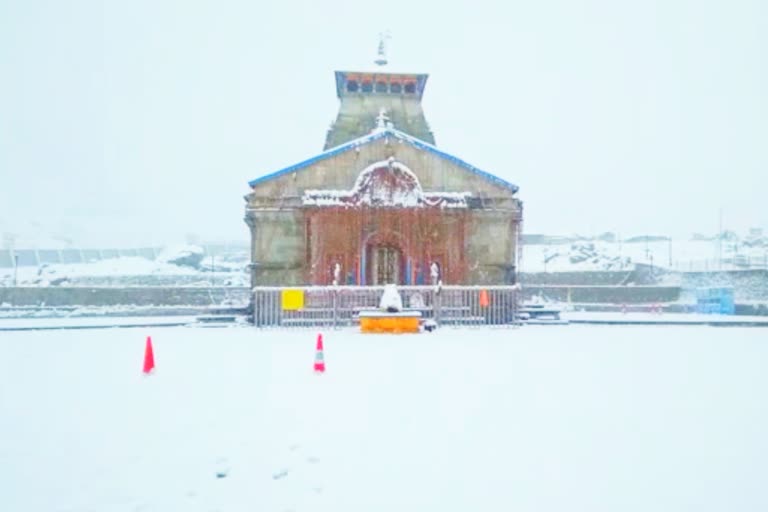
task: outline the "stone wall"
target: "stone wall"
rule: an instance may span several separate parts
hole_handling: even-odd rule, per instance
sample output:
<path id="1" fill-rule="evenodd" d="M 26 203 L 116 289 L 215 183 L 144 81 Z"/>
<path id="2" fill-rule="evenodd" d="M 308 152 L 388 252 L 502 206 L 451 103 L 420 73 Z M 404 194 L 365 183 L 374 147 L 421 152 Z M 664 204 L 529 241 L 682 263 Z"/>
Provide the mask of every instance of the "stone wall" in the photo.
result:
<path id="1" fill-rule="evenodd" d="M 327 136 L 325 147 L 331 148 L 363 136 L 367 134 L 376 127 L 376 120 L 382 108 L 386 109 L 386 115 L 396 128 L 421 140 L 434 144 L 434 136 L 426 121 L 419 97 L 413 95 L 369 94 L 345 94 L 341 101 L 338 116 Z"/>
<path id="2" fill-rule="evenodd" d="M 290 285 L 303 284 L 306 278 L 305 259 L 306 250 L 304 220 L 304 213 L 300 210 L 290 210 L 274 211 L 267 210 L 251 212 L 249 221 L 251 229 L 252 249 L 251 259 L 252 285 Z"/>
<path id="3" fill-rule="evenodd" d="M 592 286 L 619 286 L 631 283 L 638 285 L 651 285 L 656 283 L 654 278 L 642 270 L 608 271 L 584 271 L 562 272 L 520 272 L 520 282 L 524 285 L 569 285 Z"/>
<path id="4" fill-rule="evenodd" d="M 128 287 L 124 288 L 98 287 L 17 287 L 13 288 L 0 288 L 0 305 L 16 306 L 60 307 L 67 306 L 92 306 L 96 307 L 132 305 L 141 306 L 174 306 L 187 305 L 202 306 L 217 305 L 226 301 L 244 305 L 248 304 L 249 288 L 222 287 L 208 288 L 182 287 Z"/>
<path id="5" fill-rule="evenodd" d="M 542 297 L 547 300 L 572 303 L 630 304 L 674 302 L 680 298 L 681 288 L 674 286 L 569 286 L 523 285 L 523 300 L 530 300 L 535 297 Z"/>
<path id="6" fill-rule="evenodd" d="M 509 212 L 489 210 L 474 210 L 467 235 L 467 257 L 469 269 L 469 282 L 473 284 L 511 284 L 514 278 L 513 272 L 516 250 L 516 237 L 513 217 Z"/>

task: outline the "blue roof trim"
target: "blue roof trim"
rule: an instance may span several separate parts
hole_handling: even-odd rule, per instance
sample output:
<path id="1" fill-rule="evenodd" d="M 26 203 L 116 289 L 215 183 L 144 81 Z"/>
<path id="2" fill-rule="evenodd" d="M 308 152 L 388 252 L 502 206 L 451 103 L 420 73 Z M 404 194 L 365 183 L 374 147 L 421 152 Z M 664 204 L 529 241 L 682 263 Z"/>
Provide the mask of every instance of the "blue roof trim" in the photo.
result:
<path id="1" fill-rule="evenodd" d="M 382 130 L 351 141 L 325 151 L 313 157 L 285 168 L 249 181 L 248 184 L 252 187 L 256 185 L 295 171 L 313 164 L 317 162 L 355 148 L 360 145 L 382 138 L 388 134 L 389 130 Z"/>
<path id="2" fill-rule="evenodd" d="M 309 166 L 319 161 L 329 158 L 360 146 L 388 136 L 392 136 L 405 141 L 420 149 L 427 151 L 452 162 L 493 183 L 508 189 L 515 193 L 519 190 L 519 187 L 499 177 L 477 168 L 459 158 L 444 152 L 432 145 L 393 128 L 386 128 L 327 150 L 313 157 L 285 168 L 249 181 L 248 185 L 252 187 L 270 180 L 293 172 Z"/>

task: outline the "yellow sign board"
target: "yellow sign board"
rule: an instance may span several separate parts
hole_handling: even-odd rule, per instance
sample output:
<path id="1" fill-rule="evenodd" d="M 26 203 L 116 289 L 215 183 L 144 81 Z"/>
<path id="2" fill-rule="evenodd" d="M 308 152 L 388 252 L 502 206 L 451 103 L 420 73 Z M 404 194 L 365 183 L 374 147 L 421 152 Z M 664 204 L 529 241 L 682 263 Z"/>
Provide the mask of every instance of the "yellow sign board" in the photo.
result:
<path id="1" fill-rule="evenodd" d="M 286 289 L 281 292 L 282 310 L 299 310 L 304 308 L 304 291 L 300 289 Z"/>

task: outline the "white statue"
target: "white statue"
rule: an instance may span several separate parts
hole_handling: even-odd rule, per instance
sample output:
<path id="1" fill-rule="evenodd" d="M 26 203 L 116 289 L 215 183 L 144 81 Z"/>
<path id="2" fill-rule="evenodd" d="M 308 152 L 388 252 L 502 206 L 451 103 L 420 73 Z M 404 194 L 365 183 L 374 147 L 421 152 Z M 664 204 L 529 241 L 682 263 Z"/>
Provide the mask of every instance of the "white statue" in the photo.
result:
<path id="1" fill-rule="evenodd" d="M 434 260 L 431 264 L 430 269 L 430 274 L 431 280 L 433 285 L 437 285 L 439 283 L 440 279 L 440 270 L 438 264 Z"/>
<path id="2" fill-rule="evenodd" d="M 410 308 L 425 308 L 426 306 L 424 299 L 422 294 L 418 292 L 414 292 L 410 297 Z"/>
<path id="3" fill-rule="evenodd" d="M 388 284 L 384 286 L 384 291 L 381 298 L 379 308 L 388 312 L 398 312 L 403 309 L 402 300 L 398 291 L 394 284 Z"/>
<path id="4" fill-rule="evenodd" d="M 335 286 L 339 284 L 340 280 L 341 272 L 341 268 L 340 263 L 336 262 L 334 266 L 333 273 L 333 285 Z"/>

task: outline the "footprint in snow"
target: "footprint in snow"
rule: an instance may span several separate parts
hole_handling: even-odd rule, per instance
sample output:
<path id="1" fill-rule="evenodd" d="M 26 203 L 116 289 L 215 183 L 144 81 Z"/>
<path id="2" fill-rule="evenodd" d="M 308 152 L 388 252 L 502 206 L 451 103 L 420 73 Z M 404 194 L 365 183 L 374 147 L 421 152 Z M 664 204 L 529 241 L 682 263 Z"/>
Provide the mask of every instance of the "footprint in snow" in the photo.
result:
<path id="1" fill-rule="evenodd" d="M 281 470 L 276 472 L 272 474 L 273 481 L 274 480 L 279 480 L 284 478 L 289 475 L 289 470 L 287 469 L 283 469 Z"/>

